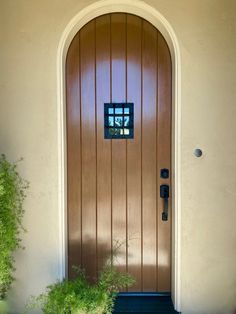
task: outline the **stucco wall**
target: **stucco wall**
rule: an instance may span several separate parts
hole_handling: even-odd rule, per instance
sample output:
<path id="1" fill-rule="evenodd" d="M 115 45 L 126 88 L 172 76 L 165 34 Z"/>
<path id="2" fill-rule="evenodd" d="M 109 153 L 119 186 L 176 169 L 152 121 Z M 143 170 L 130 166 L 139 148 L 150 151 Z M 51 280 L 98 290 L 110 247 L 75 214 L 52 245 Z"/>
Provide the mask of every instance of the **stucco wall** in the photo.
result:
<path id="1" fill-rule="evenodd" d="M 182 162 L 181 166 L 182 178 L 182 249 L 181 253 L 182 267 L 181 287 L 182 295 L 182 313 L 187 314 L 227 314 L 236 312 L 236 233 L 235 229 L 236 213 L 236 125 L 235 121 L 236 115 L 236 76 L 236 0 L 148 0 L 147 2 L 165 16 L 175 31 L 180 44 L 182 61 Z M 59 239 L 58 180 L 58 152 L 56 62 L 57 48 L 62 33 L 69 21 L 85 6 L 95 1 L 61 0 L 43 0 L 39 1 L 17 0 L 0 0 L 1 23 L 0 52 L 0 152 L 4 152 L 12 161 L 23 155 L 24 159 L 20 167 L 21 172 L 30 182 L 30 189 L 26 204 L 25 225 L 28 231 L 24 236 L 24 243 L 26 250 L 17 254 L 17 279 L 10 297 L 13 313 L 22 313 L 23 304 L 30 294 L 37 294 L 48 284 L 56 280 L 60 275 Z M 194 147 L 202 147 L 204 156 L 198 159 L 193 156 Z"/>

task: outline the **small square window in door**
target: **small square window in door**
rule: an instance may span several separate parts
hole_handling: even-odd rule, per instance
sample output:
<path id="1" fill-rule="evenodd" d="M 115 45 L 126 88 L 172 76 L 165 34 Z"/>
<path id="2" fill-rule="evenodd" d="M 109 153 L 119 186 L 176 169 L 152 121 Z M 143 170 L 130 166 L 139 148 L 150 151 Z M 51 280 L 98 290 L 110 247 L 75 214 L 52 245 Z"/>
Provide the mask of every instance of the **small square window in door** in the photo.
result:
<path id="1" fill-rule="evenodd" d="M 127 138 L 129 139 L 134 137 L 134 103 L 104 103 L 104 139 L 123 139 Z"/>

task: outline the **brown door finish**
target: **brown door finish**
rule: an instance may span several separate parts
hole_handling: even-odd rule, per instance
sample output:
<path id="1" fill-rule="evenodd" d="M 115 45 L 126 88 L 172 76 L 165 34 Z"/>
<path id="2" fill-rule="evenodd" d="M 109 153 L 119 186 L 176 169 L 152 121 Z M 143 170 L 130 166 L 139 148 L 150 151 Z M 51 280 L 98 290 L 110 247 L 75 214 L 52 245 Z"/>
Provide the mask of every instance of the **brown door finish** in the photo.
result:
<path id="1" fill-rule="evenodd" d="M 72 265 L 81 265 L 91 278 L 96 278 L 106 259 L 110 257 L 117 243 L 121 244 L 114 262 L 120 270 L 130 272 L 137 281 L 130 291 L 170 291 L 171 255 L 171 209 L 170 207 L 168 221 L 161 220 L 165 201 L 160 196 L 160 184 L 170 185 L 170 178 L 160 179 L 160 172 L 163 167 L 170 170 L 171 164 L 171 60 L 168 47 L 163 37 L 157 29 L 148 22 L 134 15 L 121 13 L 114 13 L 101 16 L 89 22 L 75 35 L 68 52 L 66 66 L 67 116 L 67 168 L 68 184 L 67 188 L 68 198 L 68 267 L 69 277 L 73 276 Z M 134 103 L 134 139 L 104 139 L 104 103 L 118 103 L 125 102 Z"/>

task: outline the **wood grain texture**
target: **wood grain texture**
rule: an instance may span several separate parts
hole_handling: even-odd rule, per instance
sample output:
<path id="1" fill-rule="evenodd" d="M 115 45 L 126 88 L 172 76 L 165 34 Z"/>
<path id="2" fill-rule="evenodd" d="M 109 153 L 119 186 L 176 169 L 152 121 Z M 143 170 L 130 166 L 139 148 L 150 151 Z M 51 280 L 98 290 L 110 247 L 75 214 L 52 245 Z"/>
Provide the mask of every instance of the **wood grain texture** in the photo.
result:
<path id="1" fill-rule="evenodd" d="M 96 230 L 97 226 L 96 218 L 97 200 L 96 190 L 97 178 L 96 155 L 96 114 L 95 91 L 95 21 L 93 20 L 86 25 L 80 32 L 81 70 L 81 112 L 82 152 L 82 266 L 85 267 L 91 279 L 96 278 L 96 271 L 97 267 L 96 262 L 96 238 L 97 234 Z"/>
<path id="2" fill-rule="evenodd" d="M 157 143 L 158 147 L 157 158 L 158 163 L 157 176 L 159 179 L 158 190 L 161 184 L 168 184 L 171 188 L 171 177 L 168 179 L 163 179 L 159 178 L 160 171 L 163 168 L 171 169 L 171 59 L 168 47 L 162 35 L 159 32 L 158 37 L 158 93 L 158 115 L 157 119 L 158 131 Z M 169 291 L 171 284 L 171 274 L 170 270 L 171 266 L 171 196 L 169 200 L 169 220 L 165 222 L 161 221 L 161 216 L 163 208 L 163 199 L 158 198 L 158 210 L 159 208 L 158 217 L 158 260 L 157 267 L 158 274 L 157 291 Z"/>
<path id="3" fill-rule="evenodd" d="M 135 277 L 136 283 L 129 291 L 170 291 L 171 231 L 171 211 L 167 222 L 162 221 L 163 202 L 159 194 L 160 184 L 171 184 L 170 179 L 160 179 L 160 168 L 171 168 L 171 61 L 168 47 L 162 35 L 148 22 L 134 15 L 122 13 L 114 13 L 101 16 L 86 24 L 76 35 L 68 51 L 66 67 L 67 109 L 68 214 L 68 255 L 69 277 L 74 277 L 71 269 L 74 264 L 84 266 L 92 281 L 102 268 L 107 258 L 112 257 L 118 240 L 121 245 L 114 263 L 120 270 L 129 272 Z M 105 102 L 134 102 L 134 139 L 104 139 L 104 106 Z"/>
<path id="4" fill-rule="evenodd" d="M 68 191 L 67 195 L 68 203 L 68 273 L 69 277 L 73 277 L 75 275 L 72 271 L 72 265 L 80 266 L 81 262 L 81 187 L 81 149 L 80 110 L 80 56 L 79 37 L 75 37 L 71 44 L 67 57 L 66 68 L 66 81 L 67 121 L 67 174 L 68 178 L 67 182 L 68 186 Z"/>
<path id="5" fill-rule="evenodd" d="M 156 120 L 156 110 L 157 80 L 157 33 L 155 28 L 147 22 L 143 21 L 142 60 L 142 80 L 143 78 L 142 87 L 142 147 L 142 197 L 143 213 L 142 217 L 143 229 L 143 291 L 155 291 L 156 287 L 157 274 L 156 271 L 156 252 L 157 248 L 156 237 L 156 232 L 157 228 L 156 221 L 156 199 L 157 195 L 156 176 L 156 129 L 157 125 Z"/>
<path id="6" fill-rule="evenodd" d="M 114 264 L 122 271 L 126 271 L 126 209 L 127 211 L 126 204 L 126 140 L 120 139 L 112 140 L 112 214 L 113 250 L 120 246 L 114 259 Z M 126 102 L 126 14 L 117 13 L 111 15 L 111 73 L 112 91 L 111 95 L 112 97 L 112 102 Z"/>
<path id="7" fill-rule="evenodd" d="M 111 257 L 111 244 L 112 240 L 111 225 L 111 145 L 111 140 L 104 140 L 104 102 L 110 102 L 110 58 L 111 54 L 110 47 L 110 15 L 104 15 L 96 20 L 96 90 L 97 112 L 97 229 L 98 269 L 102 268 L 106 259 Z"/>
<path id="8" fill-rule="evenodd" d="M 142 20 L 132 15 L 128 15 L 127 18 L 127 101 L 135 103 L 135 109 L 134 130 L 135 134 L 134 139 L 127 141 L 127 218 L 128 254 L 127 266 L 128 272 L 134 276 L 136 280 L 135 285 L 130 289 L 140 291 L 142 287 L 142 270 L 140 266 L 141 264 L 141 232 L 142 228 L 141 211 L 141 61 L 142 51 L 141 53 Z"/>

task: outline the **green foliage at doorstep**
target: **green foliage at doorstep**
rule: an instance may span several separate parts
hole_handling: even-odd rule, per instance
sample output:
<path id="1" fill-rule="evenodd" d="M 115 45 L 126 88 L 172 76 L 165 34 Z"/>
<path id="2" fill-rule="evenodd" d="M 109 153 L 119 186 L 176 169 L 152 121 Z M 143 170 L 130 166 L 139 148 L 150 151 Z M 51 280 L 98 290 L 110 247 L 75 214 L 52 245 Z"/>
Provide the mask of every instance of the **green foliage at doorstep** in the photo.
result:
<path id="1" fill-rule="evenodd" d="M 22 224 L 22 220 L 24 213 L 23 206 L 23 202 L 26 196 L 26 190 L 28 187 L 28 183 L 24 180 L 21 177 L 17 171 L 17 163 L 11 163 L 6 159 L 5 155 L 1 155 L 0 158 L 0 300 L 5 298 L 8 291 L 14 279 L 13 275 L 14 269 L 14 261 L 13 252 L 17 249 L 21 247 L 21 243 L 20 234 L 23 229 Z"/>
<path id="2" fill-rule="evenodd" d="M 31 308 L 32 309 L 38 308 L 42 309 L 44 314 L 111 314 L 113 309 L 116 296 L 120 289 L 130 286 L 134 283 L 134 279 L 127 273 L 120 273 L 114 266 L 107 264 L 104 268 L 99 277 L 97 283 L 93 284 L 89 283 L 83 270 L 77 268 L 77 277 L 73 280 L 65 280 L 48 286 L 46 292 L 36 297 L 32 297 L 27 306 L 27 314 Z"/>

